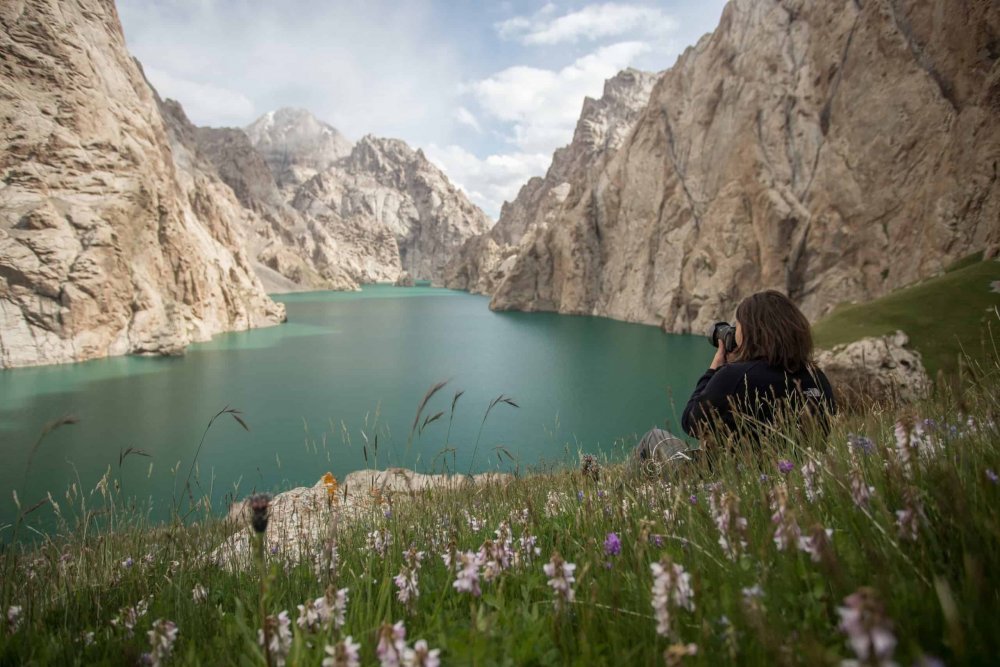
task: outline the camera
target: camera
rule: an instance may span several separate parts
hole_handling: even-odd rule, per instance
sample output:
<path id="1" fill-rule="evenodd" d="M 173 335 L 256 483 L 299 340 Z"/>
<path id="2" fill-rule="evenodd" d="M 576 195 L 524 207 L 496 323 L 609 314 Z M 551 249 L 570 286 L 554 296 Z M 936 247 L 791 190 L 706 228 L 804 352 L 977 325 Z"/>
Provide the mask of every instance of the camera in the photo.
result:
<path id="1" fill-rule="evenodd" d="M 717 348 L 720 340 L 724 343 L 724 348 L 727 353 L 733 353 L 737 347 L 736 338 L 736 328 L 727 322 L 716 322 L 712 327 L 708 336 L 708 339 L 713 348 Z"/>

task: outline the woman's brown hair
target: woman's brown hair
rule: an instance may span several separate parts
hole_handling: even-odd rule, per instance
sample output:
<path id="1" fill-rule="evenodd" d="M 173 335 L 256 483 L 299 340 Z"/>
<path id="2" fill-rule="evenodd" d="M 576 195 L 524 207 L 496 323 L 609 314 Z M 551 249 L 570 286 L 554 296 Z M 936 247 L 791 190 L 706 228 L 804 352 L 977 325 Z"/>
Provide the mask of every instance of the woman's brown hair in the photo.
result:
<path id="1" fill-rule="evenodd" d="M 758 359 L 766 360 L 769 365 L 783 368 L 792 374 L 812 365 L 813 343 L 809 322 L 796 305 L 786 295 L 774 290 L 767 290 L 745 297 L 737 307 L 735 316 L 742 329 L 742 344 L 733 355 L 734 360 L 742 361 Z"/>

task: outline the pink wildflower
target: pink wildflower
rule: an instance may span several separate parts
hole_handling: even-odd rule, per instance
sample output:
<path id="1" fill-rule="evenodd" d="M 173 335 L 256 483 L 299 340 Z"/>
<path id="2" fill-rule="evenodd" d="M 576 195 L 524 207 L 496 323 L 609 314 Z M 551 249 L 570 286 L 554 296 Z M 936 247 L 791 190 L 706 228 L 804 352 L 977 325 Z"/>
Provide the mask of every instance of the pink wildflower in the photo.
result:
<path id="1" fill-rule="evenodd" d="M 575 597 L 573 586 L 575 582 L 574 572 L 576 568 L 575 564 L 565 562 L 558 552 L 554 552 L 549 562 L 543 566 L 544 573 L 549 577 L 548 584 L 556 594 L 557 606 L 561 606 L 565 603 L 572 602 Z"/>
<path id="2" fill-rule="evenodd" d="M 895 664 L 891 659 L 896 645 L 896 639 L 892 631 L 892 624 L 884 614 L 882 606 L 871 589 L 862 588 L 844 599 L 845 606 L 839 607 L 837 611 L 841 618 L 839 629 L 847 635 L 849 645 L 854 652 L 860 664 L 888 667 Z"/>
<path id="3" fill-rule="evenodd" d="M 695 607 L 690 582 L 690 576 L 681 565 L 671 562 L 668 558 L 662 561 L 653 563 L 650 566 L 653 575 L 652 598 L 651 602 L 657 622 L 657 633 L 663 636 L 669 636 L 671 632 L 671 608 L 675 607 L 693 611 Z"/>
<path id="4" fill-rule="evenodd" d="M 325 645 L 325 652 L 328 657 L 325 657 L 322 662 L 322 667 L 360 667 L 360 644 L 353 642 L 352 636 L 348 636 L 335 645 Z"/>
<path id="5" fill-rule="evenodd" d="M 144 656 L 147 662 L 154 667 L 158 667 L 168 658 L 171 653 L 178 634 L 178 628 L 173 621 L 158 619 L 152 625 L 152 629 L 147 632 L 151 646 L 151 651 Z"/>
<path id="6" fill-rule="evenodd" d="M 383 624 L 379 631 L 379 641 L 375 651 L 382 667 L 401 667 L 404 653 L 406 649 L 406 628 L 401 620 L 393 625 Z"/>

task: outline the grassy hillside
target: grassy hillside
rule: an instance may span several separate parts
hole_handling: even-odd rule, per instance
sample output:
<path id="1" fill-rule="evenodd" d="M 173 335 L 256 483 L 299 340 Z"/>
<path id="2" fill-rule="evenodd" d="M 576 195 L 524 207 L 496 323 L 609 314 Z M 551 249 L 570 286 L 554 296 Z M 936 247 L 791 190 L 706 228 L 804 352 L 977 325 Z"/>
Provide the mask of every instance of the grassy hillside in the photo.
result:
<path id="1" fill-rule="evenodd" d="M 55 512 L 64 528 L 32 546 L 17 544 L 0 549 L 0 665 L 320 665 L 454 665 L 658 665 L 698 667 L 721 665 L 995 665 L 1000 646 L 995 620 L 1000 609 L 1000 483 L 1000 405 L 993 389 L 1000 370 L 995 362 L 983 382 L 962 387 L 962 408 L 947 394 L 900 412 L 871 411 L 837 417 L 830 435 L 775 433 L 756 450 L 721 457 L 712 468 L 696 461 L 674 467 L 668 480 L 633 475 L 617 464 L 586 474 L 570 469 L 487 486 L 427 492 L 411 498 L 378 494 L 352 521 L 319 507 L 326 532 L 315 539 L 265 526 L 276 548 L 243 552 L 230 569 L 210 555 L 234 528 L 206 514 L 195 526 L 178 521 L 157 527 L 108 475 L 91 492 L 76 485 L 44 506 L 24 507 L 13 531 L 29 532 L 40 514 Z M 267 652 L 260 646 L 265 627 L 272 641 Z"/>
<path id="2" fill-rule="evenodd" d="M 1000 293 L 992 291 L 991 282 L 1000 281 L 1000 261 L 982 261 L 981 254 L 962 259 L 944 273 L 870 302 L 861 304 L 843 304 L 815 325 L 813 330 L 817 346 L 823 348 L 854 341 L 864 337 L 888 334 L 900 329 L 907 333 L 913 347 L 922 354 L 925 365 L 932 377 L 939 371 L 949 374 L 958 370 L 958 359 L 963 349 L 972 359 L 982 359 L 986 356 L 985 341 L 990 340 L 989 326 L 996 330 L 1000 323 L 996 310 L 1000 305 Z"/>

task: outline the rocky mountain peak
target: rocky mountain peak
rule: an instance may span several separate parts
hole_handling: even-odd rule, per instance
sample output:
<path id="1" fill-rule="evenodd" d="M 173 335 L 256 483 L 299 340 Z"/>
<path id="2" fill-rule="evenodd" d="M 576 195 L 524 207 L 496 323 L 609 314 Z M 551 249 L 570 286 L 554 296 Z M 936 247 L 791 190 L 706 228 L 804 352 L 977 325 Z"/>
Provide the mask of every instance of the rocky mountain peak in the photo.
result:
<path id="1" fill-rule="evenodd" d="M 330 166 L 338 160 L 350 154 L 353 145 L 336 128 L 320 120 L 307 110 L 292 108 L 281 108 L 265 114 L 244 129 L 252 145 L 261 155 L 270 168 L 279 186 L 298 186 L 320 171 Z"/>

